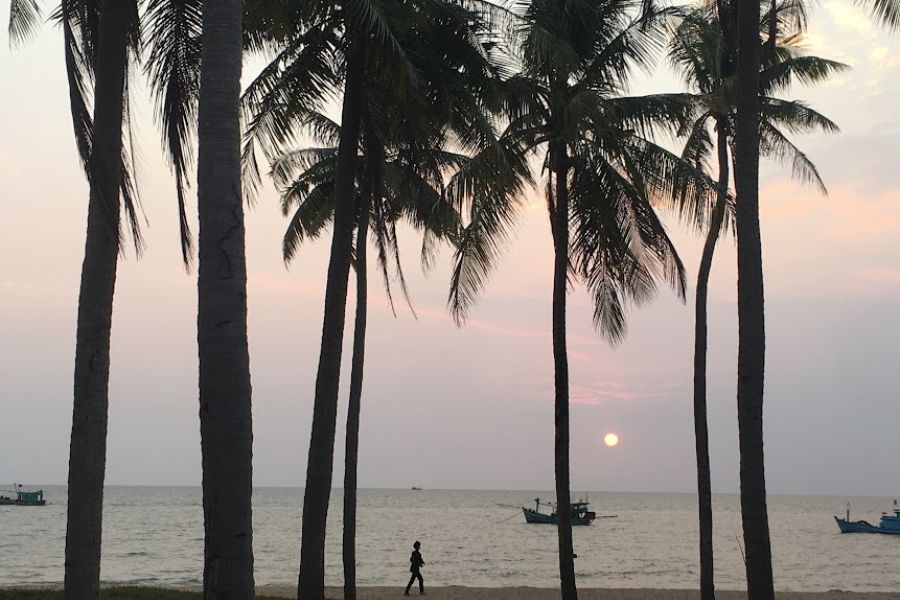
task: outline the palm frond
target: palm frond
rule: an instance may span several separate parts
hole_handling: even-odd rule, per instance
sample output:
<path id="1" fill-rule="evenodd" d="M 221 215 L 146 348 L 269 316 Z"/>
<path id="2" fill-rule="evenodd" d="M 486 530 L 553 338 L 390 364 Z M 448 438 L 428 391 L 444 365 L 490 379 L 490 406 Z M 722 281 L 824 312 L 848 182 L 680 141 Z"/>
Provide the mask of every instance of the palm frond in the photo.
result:
<path id="1" fill-rule="evenodd" d="M 771 123 L 782 127 L 794 133 L 808 133 L 813 132 L 836 133 L 840 130 L 837 124 L 802 102 L 783 100 L 763 96 L 760 100 L 760 113 L 763 118 Z"/>
<path id="2" fill-rule="evenodd" d="M 8 30 L 9 42 L 10 46 L 14 46 L 22 43 L 32 36 L 40 23 L 41 17 L 41 10 L 40 6 L 36 0 L 10 0 L 10 4 Z"/>
<path id="3" fill-rule="evenodd" d="M 827 195 L 827 189 L 816 167 L 809 158 L 776 128 L 766 121 L 760 121 L 760 154 L 784 164 L 791 166 L 793 177 L 804 183 L 814 186 L 822 195 Z"/>
<path id="4" fill-rule="evenodd" d="M 495 262 L 512 232 L 519 209 L 519 199 L 524 186 L 532 182 L 524 151 L 511 139 L 504 136 L 496 144 L 485 149 L 461 167 L 451 178 L 447 187 L 447 196 L 460 213 L 467 213 L 470 220 L 460 233 L 453 261 L 448 306 L 457 325 L 463 323 L 484 287 Z"/>
<path id="5" fill-rule="evenodd" d="M 864 8 L 879 22 L 888 29 L 895 31 L 900 30 L 900 1 L 896 0 L 854 0 L 855 4 Z"/>
<path id="6" fill-rule="evenodd" d="M 307 193 L 297 193 L 303 198 L 297 202 L 297 207 L 285 233 L 282 244 L 283 256 L 285 263 L 289 263 L 295 256 L 303 242 L 318 238 L 333 219 L 334 207 L 334 186 L 332 181 L 315 187 Z"/>
<path id="7" fill-rule="evenodd" d="M 132 115 L 130 87 L 130 69 L 126 69 L 124 96 L 122 130 L 122 143 L 120 195 L 125 215 L 125 219 L 137 257 L 141 257 L 145 249 L 145 243 L 143 238 L 141 222 L 148 222 L 142 208 L 137 183 L 137 170 L 136 163 L 137 153 Z M 124 248 L 124 244 L 120 244 L 120 248 Z"/>
<path id="8" fill-rule="evenodd" d="M 282 154 L 272 160 L 269 173 L 277 187 L 283 187 L 290 184 L 295 179 L 306 181 L 312 180 L 323 181 L 334 178 L 334 172 L 337 156 L 337 148 L 306 148 L 294 150 Z M 297 175 L 302 170 L 303 174 Z"/>
<path id="9" fill-rule="evenodd" d="M 571 251 L 574 270 L 581 275 L 594 298 L 594 322 L 599 332 L 611 343 L 619 343 L 626 333 L 625 310 L 628 304 L 641 305 L 654 298 L 657 278 L 669 282 L 680 297 L 684 297 L 686 285 L 684 268 L 664 227 L 649 203 L 642 177 L 635 181 L 633 172 L 628 179 L 609 163 L 596 156 L 576 162 L 571 189 L 571 221 L 573 228 Z"/>
<path id="10" fill-rule="evenodd" d="M 148 50 L 144 67 L 155 103 L 156 117 L 160 124 L 163 142 L 176 182 L 182 256 L 185 266 L 192 262 L 193 242 L 186 214 L 186 195 L 193 152 L 192 146 L 197 115 L 202 29 L 202 0 L 150 0 L 146 8 L 145 28 Z"/>
<path id="11" fill-rule="evenodd" d="M 257 155 L 258 149 L 269 162 L 284 151 L 295 138 L 297 131 L 335 90 L 338 83 L 333 62 L 333 51 L 336 40 L 333 32 L 327 24 L 307 30 L 290 41 L 248 86 L 242 96 L 242 109 L 246 125 L 242 151 L 243 184 L 248 198 L 253 198 L 261 181 Z"/>
<path id="12" fill-rule="evenodd" d="M 303 123 L 303 125 L 311 134 L 314 139 L 320 144 L 327 146 L 337 147 L 340 139 L 340 125 L 324 114 L 317 111 L 314 111 L 307 115 Z"/>
<path id="13" fill-rule="evenodd" d="M 801 83 L 807 85 L 821 82 L 838 73 L 848 70 L 849 65 L 834 61 L 813 56 L 801 55 L 794 52 L 783 52 L 784 56 L 774 64 L 762 70 L 760 74 L 760 86 L 768 94 L 776 90 L 786 90 L 795 80 Z"/>
<path id="14" fill-rule="evenodd" d="M 712 116 L 708 111 L 692 122 L 690 127 L 686 129 L 687 133 L 685 143 L 681 154 L 681 158 L 694 166 L 698 169 L 708 172 L 710 164 L 709 163 L 714 148 L 714 144 L 709 131 L 709 122 Z"/>
<path id="15" fill-rule="evenodd" d="M 68 86 L 70 109 L 77 148 L 85 174 L 89 177 L 89 166 L 93 137 L 93 120 L 87 92 L 88 84 L 92 81 L 93 65 L 93 57 L 82 44 L 81 40 L 88 40 L 97 35 L 77 31 L 85 24 L 85 20 L 78 13 L 79 4 L 73 0 L 63 0 L 58 10 L 52 17 L 61 23 L 63 30 L 65 63 Z"/>

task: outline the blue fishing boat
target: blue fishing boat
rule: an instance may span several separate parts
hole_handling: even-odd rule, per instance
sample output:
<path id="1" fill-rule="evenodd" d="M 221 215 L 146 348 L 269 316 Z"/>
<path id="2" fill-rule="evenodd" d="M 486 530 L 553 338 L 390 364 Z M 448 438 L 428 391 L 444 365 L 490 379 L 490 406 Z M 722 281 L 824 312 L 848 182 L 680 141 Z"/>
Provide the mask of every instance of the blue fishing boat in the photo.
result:
<path id="1" fill-rule="evenodd" d="M 31 491 L 22 490 L 23 485 L 18 484 L 14 484 L 14 490 L 0 490 L 0 491 L 16 495 L 14 496 L 0 495 L 0 505 L 25 506 L 44 506 L 46 502 L 43 497 L 43 490 Z"/>
<path id="2" fill-rule="evenodd" d="M 897 502 L 895 499 L 894 504 L 893 515 L 888 513 L 882 513 L 879 525 L 873 525 L 866 520 L 850 521 L 849 504 L 845 518 L 834 517 L 841 532 L 842 533 L 876 533 L 896 535 L 900 535 L 900 508 L 897 507 Z"/>
<path id="3" fill-rule="evenodd" d="M 558 524 L 556 504 L 541 502 L 539 498 L 535 498 L 535 509 L 522 507 L 523 512 L 527 523 L 546 524 Z M 570 521 L 572 525 L 590 525 L 592 521 L 596 518 L 595 512 L 588 510 L 589 504 L 586 500 L 571 503 L 569 509 Z M 540 512 L 540 508 L 542 504 L 552 509 L 550 514 Z"/>

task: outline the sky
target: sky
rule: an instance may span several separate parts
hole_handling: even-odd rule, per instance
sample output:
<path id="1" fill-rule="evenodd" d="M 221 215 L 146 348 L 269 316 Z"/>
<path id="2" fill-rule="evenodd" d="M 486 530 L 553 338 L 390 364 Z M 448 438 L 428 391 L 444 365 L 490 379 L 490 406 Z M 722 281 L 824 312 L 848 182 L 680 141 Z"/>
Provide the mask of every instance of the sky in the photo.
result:
<path id="1" fill-rule="evenodd" d="M 900 353 L 900 122 L 900 36 L 882 33 L 847 0 L 826 0 L 816 5 L 806 46 L 812 53 L 849 63 L 853 69 L 814 89 L 796 88 L 788 96 L 808 102 L 842 126 L 842 133 L 794 138 L 817 165 L 831 193 L 827 197 L 791 181 L 786 168 L 764 163 L 761 188 L 767 339 L 765 438 L 768 491 L 775 494 L 898 495 L 900 447 L 897 360 Z M 515 235 L 465 328 L 455 327 L 445 308 L 451 253 L 447 250 L 427 277 L 419 267 L 417 239 L 411 231 L 400 232 L 415 313 L 400 305 L 394 317 L 373 270 L 359 466 L 359 486 L 497 489 L 553 489 L 553 399 L 550 327 L 552 248 L 542 199 L 531 191 Z M 68 113 L 60 29 L 48 24 L 29 45 L 10 50 L 5 31 L 0 33 L 0 177 L 0 482 L 65 483 L 71 416 L 76 307 L 86 221 L 87 187 L 79 166 Z M 139 179 L 148 248 L 140 261 L 129 248 L 118 270 L 112 340 L 107 484 L 120 485 L 200 485 L 196 338 L 196 272 L 186 273 L 180 263 L 174 182 L 166 167 L 146 88 L 135 84 Z M 693 287 L 702 241 L 670 218 L 667 222 L 692 281 L 686 305 L 662 288 L 653 304 L 630 313 L 628 338 L 612 349 L 592 329 L 589 297 L 579 285 L 568 295 L 573 490 L 692 492 L 695 488 L 692 404 Z M 320 336 L 328 244 L 323 240 L 304 248 L 288 269 L 280 258 L 280 241 L 286 224 L 270 185 L 246 212 L 250 348 L 253 389 L 255 485 L 303 485 Z M 736 257 L 733 238 L 721 241 L 712 273 L 709 309 L 709 413 L 713 490 L 729 494 L 738 490 L 736 402 Z M 658 71 L 633 77 L 634 94 L 683 89 L 662 59 Z M 348 374 L 344 370 L 336 447 L 335 484 L 340 486 Z M 601 442 L 608 431 L 619 434 L 620 445 L 609 449 Z M 245 65 L 247 77 L 258 63 Z"/>

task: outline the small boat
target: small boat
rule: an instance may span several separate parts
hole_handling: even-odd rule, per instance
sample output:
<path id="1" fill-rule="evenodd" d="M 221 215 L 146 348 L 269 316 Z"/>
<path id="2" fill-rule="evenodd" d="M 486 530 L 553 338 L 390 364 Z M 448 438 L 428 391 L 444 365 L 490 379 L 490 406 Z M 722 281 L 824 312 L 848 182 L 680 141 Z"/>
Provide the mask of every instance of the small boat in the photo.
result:
<path id="1" fill-rule="evenodd" d="M 557 524 L 557 508 L 555 504 L 547 503 L 542 503 L 539 498 L 535 498 L 535 509 L 522 507 L 523 512 L 527 523 L 548 524 Z M 571 525 L 590 525 L 592 521 L 596 518 L 595 512 L 588 510 L 589 503 L 586 501 L 578 501 L 570 504 L 569 511 L 570 521 Z M 550 514 L 540 512 L 540 508 L 542 504 L 552 509 Z"/>
<path id="2" fill-rule="evenodd" d="M 882 513 L 879 525 L 873 525 L 866 520 L 850 521 L 849 509 L 849 505 L 844 519 L 834 516 L 841 533 L 876 533 L 896 535 L 900 535 L 900 508 L 897 507 L 897 501 L 894 499 L 894 504 L 893 515 L 886 513 Z"/>
<path id="3" fill-rule="evenodd" d="M 0 495 L 0 505 L 29 506 L 42 506 L 46 504 L 43 495 L 43 490 L 31 491 L 25 491 L 19 483 L 14 485 L 15 490 L 0 490 L 0 492 L 5 492 L 15 494 L 15 497 L 4 495 Z"/>
<path id="4" fill-rule="evenodd" d="M 411 489 L 411 491 L 422 491 L 423 488 L 418 486 L 412 486 Z"/>

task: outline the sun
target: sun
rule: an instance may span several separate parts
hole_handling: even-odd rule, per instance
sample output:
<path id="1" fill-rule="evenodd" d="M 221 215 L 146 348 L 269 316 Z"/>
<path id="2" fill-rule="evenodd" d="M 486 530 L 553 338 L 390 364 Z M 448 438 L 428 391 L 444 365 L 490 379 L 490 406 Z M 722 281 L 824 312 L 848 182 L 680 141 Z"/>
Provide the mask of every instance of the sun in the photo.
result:
<path id="1" fill-rule="evenodd" d="M 615 447 L 619 442 L 619 438 L 617 434 L 613 433 L 607 433 L 604 437 L 603 441 L 607 447 Z"/>

